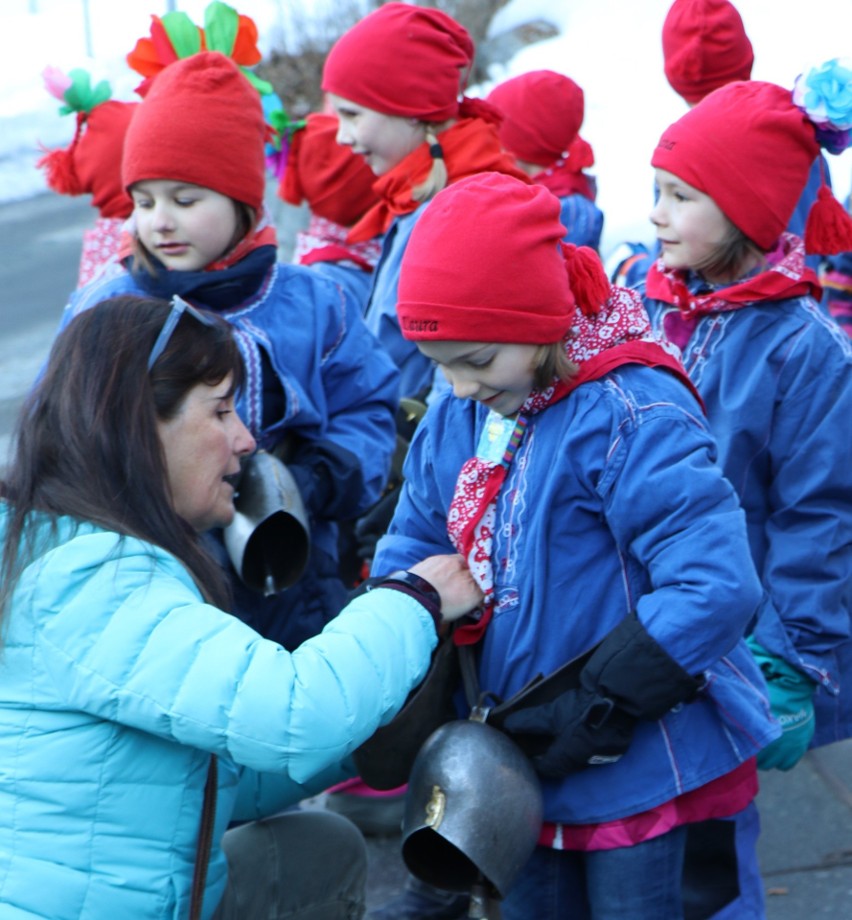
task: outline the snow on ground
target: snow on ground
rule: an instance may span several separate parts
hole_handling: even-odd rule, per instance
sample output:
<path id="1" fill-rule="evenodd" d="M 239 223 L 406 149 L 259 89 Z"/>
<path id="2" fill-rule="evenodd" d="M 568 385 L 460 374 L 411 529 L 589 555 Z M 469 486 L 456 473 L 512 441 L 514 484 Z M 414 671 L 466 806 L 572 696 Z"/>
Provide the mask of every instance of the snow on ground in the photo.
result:
<path id="1" fill-rule="evenodd" d="M 685 104 L 670 88 L 664 77 L 660 32 L 670 0 L 513 0 L 495 18 L 495 31 L 532 18 L 549 18 L 562 30 L 560 36 L 527 48 L 492 75 L 495 82 L 528 70 L 547 68 L 567 73 L 586 90 L 586 118 L 582 133 L 595 149 L 600 203 L 606 217 L 603 254 L 624 239 L 651 241 L 647 216 L 652 194 L 651 152 L 662 130 L 685 111 Z M 184 10 L 199 23 L 208 0 L 174 0 L 170 3 L 122 0 L 3 0 L 0 27 L 7 40 L 0 61 L 0 201 L 19 200 L 46 190 L 43 176 L 34 166 L 41 144 L 49 147 L 67 144 L 73 132 L 73 118 L 57 116 L 57 103 L 44 91 L 40 72 L 49 64 L 66 70 L 79 66 L 90 71 L 95 80 L 108 79 L 116 98 L 132 98 L 138 76 L 127 69 L 123 58 L 139 37 L 148 33 L 151 13 L 164 14 L 171 5 Z M 847 0 L 810 0 L 805 6 L 795 0 L 738 0 L 737 4 L 756 53 L 753 77 L 790 85 L 801 70 L 832 57 L 848 56 L 852 24 L 852 4 Z M 307 18 L 324 15 L 335 0 L 242 0 L 232 5 L 255 19 L 261 32 L 263 50 L 268 50 L 292 26 L 287 12 L 299 8 Z M 852 150 L 831 159 L 832 179 L 839 198 L 848 194 L 852 183 Z M 474 89 L 474 94 L 486 94 L 492 84 Z"/>

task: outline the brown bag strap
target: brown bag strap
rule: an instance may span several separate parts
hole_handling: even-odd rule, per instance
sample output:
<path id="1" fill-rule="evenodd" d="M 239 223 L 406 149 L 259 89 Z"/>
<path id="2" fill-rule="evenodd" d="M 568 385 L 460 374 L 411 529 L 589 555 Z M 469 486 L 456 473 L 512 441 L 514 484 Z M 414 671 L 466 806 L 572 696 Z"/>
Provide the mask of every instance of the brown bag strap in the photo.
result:
<path id="1" fill-rule="evenodd" d="M 200 920 L 212 843 L 213 829 L 215 819 L 217 792 L 217 760 L 215 755 L 211 755 L 205 786 L 202 810 L 199 830 L 191 895 L 189 920 Z"/>

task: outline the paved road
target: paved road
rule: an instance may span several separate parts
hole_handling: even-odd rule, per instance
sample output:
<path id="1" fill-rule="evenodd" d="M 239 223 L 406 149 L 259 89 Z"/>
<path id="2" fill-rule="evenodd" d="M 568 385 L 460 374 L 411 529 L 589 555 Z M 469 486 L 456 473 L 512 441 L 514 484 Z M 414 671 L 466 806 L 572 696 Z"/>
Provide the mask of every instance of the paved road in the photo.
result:
<path id="1" fill-rule="evenodd" d="M 75 287 L 80 254 L 82 233 L 93 221 L 94 212 L 86 200 L 46 194 L 25 201 L 0 206 L 0 252 L 4 253 L 0 266 L 0 407 L 0 466 L 6 457 L 9 437 L 21 402 L 46 355 L 68 294 Z"/>
<path id="2" fill-rule="evenodd" d="M 0 251 L 3 255 L 0 265 L 0 320 L 0 469 L 4 465 L 8 452 L 9 438 L 22 401 L 47 354 L 68 296 L 76 284 L 83 231 L 93 224 L 95 216 L 87 195 L 77 198 L 46 193 L 24 201 L 0 205 Z M 280 257 L 288 259 L 292 252 L 295 232 L 306 224 L 306 211 L 283 204 L 275 195 L 274 184 L 269 183 L 267 205 L 279 229 Z"/>

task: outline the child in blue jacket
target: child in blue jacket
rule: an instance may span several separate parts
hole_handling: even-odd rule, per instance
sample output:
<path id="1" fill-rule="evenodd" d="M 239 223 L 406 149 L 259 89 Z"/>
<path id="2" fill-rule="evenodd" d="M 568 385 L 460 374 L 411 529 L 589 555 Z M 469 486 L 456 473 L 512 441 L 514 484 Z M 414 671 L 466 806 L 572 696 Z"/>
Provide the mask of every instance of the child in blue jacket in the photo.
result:
<path id="1" fill-rule="evenodd" d="M 411 232 L 437 191 L 462 177 L 491 169 L 523 177 L 510 156 L 502 150 L 497 130 L 498 112 L 484 101 L 463 96 L 473 62 L 475 48 L 467 29 L 443 11 L 400 2 L 384 3 L 345 33 L 331 49 L 324 65 L 322 85 L 340 122 L 337 141 L 363 157 L 376 175 L 379 200 L 349 232 L 350 243 L 384 237 L 365 314 L 366 321 L 401 372 L 401 397 L 420 397 L 432 387 L 434 367 L 401 333 L 396 313 L 397 290 L 401 260 Z"/>
<path id="2" fill-rule="evenodd" d="M 546 189 L 492 173 L 461 180 L 438 194 L 414 230 L 403 262 L 398 309 L 403 333 L 442 368 L 452 387 L 430 407 L 410 446 L 401 498 L 387 536 L 380 541 L 373 572 L 390 572 L 424 552 L 458 548 L 485 596 L 483 615 L 454 630 L 455 642 L 475 645 L 480 688 L 498 699 L 508 698 L 534 679 L 591 650 L 575 688 L 548 704 L 521 710 L 506 720 L 506 729 L 528 750 L 543 781 L 544 815 L 538 847 L 501 904 L 505 920 L 595 916 L 653 920 L 680 915 L 682 857 L 690 822 L 747 809 L 756 791 L 755 754 L 779 733 L 769 714 L 762 677 L 741 636 L 761 597 L 748 555 L 745 522 L 734 491 L 715 463 L 716 446 L 681 366 L 651 331 L 636 293 L 609 287 L 594 252 L 564 243 L 558 200 Z"/>
<path id="3" fill-rule="evenodd" d="M 852 481 L 849 476 L 849 419 L 852 414 L 852 348 L 847 337 L 819 307 L 820 287 L 805 259 L 806 252 L 827 254 L 852 247 L 852 222 L 827 188 L 821 189 L 808 221 L 804 240 L 784 231 L 822 144 L 837 151 L 852 120 L 834 86 L 849 89 L 852 72 L 831 61 L 799 80 L 794 93 L 773 84 L 753 81 L 731 83 L 713 92 L 663 133 L 652 159 L 660 195 L 651 215 L 661 247 L 661 258 L 652 266 L 643 289 L 653 326 L 682 351 L 684 364 L 705 403 L 709 424 L 719 445 L 719 463 L 738 493 L 746 515 L 751 553 L 762 583 L 763 596 L 747 640 L 767 679 L 772 707 L 785 733 L 758 758 L 761 768 L 791 769 L 810 746 L 852 736 L 852 642 L 850 638 L 850 599 L 852 595 Z M 739 847 L 741 899 L 723 917 L 762 917 L 762 889 L 756 868 Z"/>
<path id="4" fill-rule="evenodd" d="M 276 233 L 264 212 L 266 126 L 259 95 L 236 65 L 220 52 L 202 52 L 169 65 L 157 75 L 135 114 L 124 141 L 123 178 L 134 202 L 133 229 L 120 259 L 97 282 L 73 295 L 62 323 L 96 303 L 122 292 L 168 297 L 177 294 L 224 317 L 234 326 L 246 369 L 246 383 L 237 409 L 261 448 L 280 454 L 295 478 L 310 519 L 310 557 L 302 578 L 286 592 L 265 596 L 244 584 L 231 568 L 236 612 L 260 633 L 292 649 L 322 628 L 342 607 L 348 592 L 338 573 L 337 522 L 354 519 L 375 502 L 385 484 L 395 443 L 398 373 L 360 317 L 360 311 L 339 286 L 309 268 L 277 263 Z M 224 565 L 231 566 L 220 540 L 215 538 Z"/>

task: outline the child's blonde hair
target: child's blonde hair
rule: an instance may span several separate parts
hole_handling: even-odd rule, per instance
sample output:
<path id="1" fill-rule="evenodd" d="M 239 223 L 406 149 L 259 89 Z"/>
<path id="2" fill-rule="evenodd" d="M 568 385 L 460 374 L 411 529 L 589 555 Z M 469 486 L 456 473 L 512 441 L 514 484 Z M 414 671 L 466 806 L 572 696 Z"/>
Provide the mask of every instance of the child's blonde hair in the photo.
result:
<path id="1" fill-rule="evenodd" d="M 555 379 L 567 382 L 578 372 L 578 366 L 569 359 L 565 351 L 564 342 L 558 342 L 540 345 L 536 351 L 533 360 L 533 382 L 536 389 L 543 389 L 552 384 Z"/>
<path id="2" fill-rule="evenodd" d="M 424 181 L 412 189 L 412 198 L 419 203 L 431 198 L 446 187 L 448 182 L 448 174 L 443 155 L 433 156 L 430 172 Z M 438 137 L 439 133 L 454 123 L 451 120 L 440 124 L 430 123 L 423 123 L 425 130 L 425 141 L 431 149 L 441 146 Z"/>

